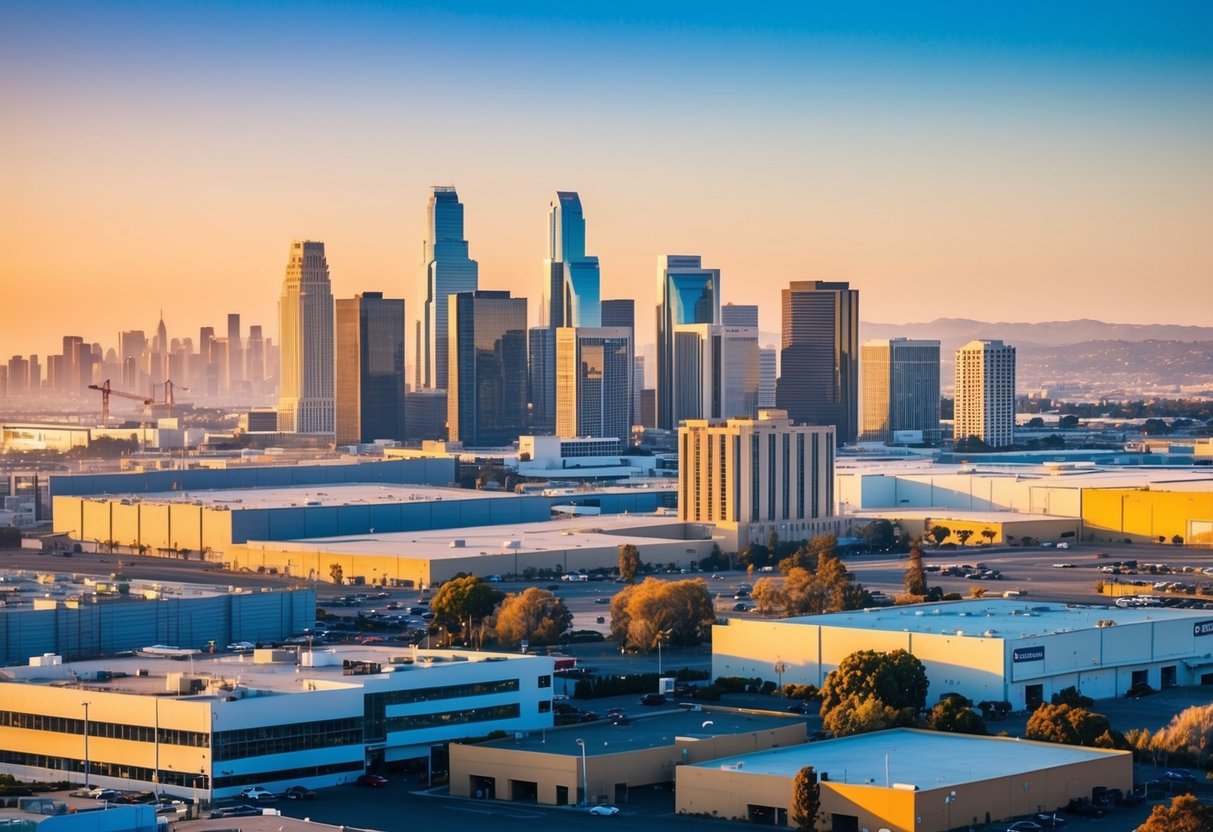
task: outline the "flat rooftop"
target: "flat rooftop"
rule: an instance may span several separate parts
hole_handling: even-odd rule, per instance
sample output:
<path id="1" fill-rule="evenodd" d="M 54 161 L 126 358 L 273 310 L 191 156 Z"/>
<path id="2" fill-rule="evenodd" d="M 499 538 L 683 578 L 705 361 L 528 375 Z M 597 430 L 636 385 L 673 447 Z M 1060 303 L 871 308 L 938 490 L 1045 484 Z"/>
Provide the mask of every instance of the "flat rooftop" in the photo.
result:
<path id="1" fill-rule="evenodd" d="M 784 727 L 803 718 L 770 714 L 724 711 L 694 711 L 678 708 L 654 712 L 653 708 L 635 704 L 625 710 L 630 724 L 614 725 L 605 720 L 541 732 L 530 732 L 519 738 L 510 737 L 483 744 L 487 746 L 568 756 L 579 756 L 582 750 L 575 740 L 583 739 L 587 756 L 599 756 L 669 746 L 680 740 L 701 740 Z M 605 711 L 598 710 L 599 716 L 605 716 Z"/>
<path id="2" fill-rule="evenodd" d="M 978 478 L 1014 479 L 1061 487 L 1111 488 L 1152 486 L 1163 489 L 1169 484 L 1207 483 L 1213 489 L 1213 470 L 1187 467 L 1112 466 L 1099 463 L 997 463 L 986 461 L 967 464 L 939 463 L 917 459 L 903 460 L 864 460 L 860 458 L 840 458 L 837 468 L 837 476 L 937 477 L 966 475 Z"/>
<path id="3" fill-rule="evenodd" d="M 701 768 L 732 768 L 740 775 L 772 775 L 792 778 L 803 766 L 812 765 L 819 775 L 828 774 L 830 782 L 886 786 L 886 757 L 888 761 L 888 783 L 916 786 L 921 790 L 954 787 L 990 779 L 1024 774 L 1103 758 L 1117 752 L 1000 737 L 988 737 L 907 729 L 895 729 L 723 758 L 696 765 Z"/>
<path id="4" fill-rule="evenodd" d="M 900 519 L 964 520 L 979 522 L 997 522 L 1008 523 L 1020 521 L 1033 521 L 1078 522 L 1078 518 L 1060 515 L 1031 514 L 1022 512 L 991 510 L 987 511 L 944 508 L 930 508 L 890 506 L 886 508 L 877 508 L 865 509 L 852 512 L 852 516 L 868 518 L 880 518 L 894 516 Z"/>
<path id="5" fill-rule="evenodd" d="M 1112 620 L 1121 625 L 1159 621 L 1208 618 L 1208 611 L 1178 609 L 1162 607 L 1126 608 L 1031 602 L 1024 599 L 980 599 L 893 607 L 783 619 L 783 623 L 901 632 L 946 634 L 953 635 L 960 631 L 969 636 L 981 636 L 990 631 L 990 638 L 1013 640 L 1096 628 L 1098 621 Z"/>
<path id="6" fill-rule="evenodd" d="M 204 507 L 237 510 L 300 507 L 370 505 L 389 505 L 402 503 L 494 499 L 509 499 L 518 496 L 511 493 L 416 485 L 367 483 L 336 483 L 332 484 L 284 487 L 178 491 L 143 494 L 116 494 L 88 496 L 81 499 L 100 501 L 126 501 L 142 503 L 179 503 L 200 505 Z"/>
<path id="7" fill-rule="evenodd" d="M 343 661 L 355 661 L 381 665 L 382 673 L 403 673 L 422 676 L 435 669 L 485 661 L 528 661 L 536 663 L 535 673 L 550 672 L 555 660 L 548 657 L 487 651 L 441 650 L 423 650 L 401 645 L 340 645 L 315 647 L 316 661 L 325 662 L 322 666 L 307 666 L 291 660 L 259 664 L 252 653 L 196 654 L 187 658 L 136 655 L 42 666 L 10 666 L 3 669 L 0 679 L 59 687 L 65 683 L 91 690 L 153 696 L 167 694 L 168 673 L 183 673 L 235 684 L 262 693 L 290 694 L 303 692 L 305 682 L 316 682 L 319 689 L 361 687 L 367 680 L 381 678 L 379 674 L 343 675 Z M 300 658 L 305 659 L 308 647 L 300 646 Z M 207 694 L 175 696 L 186 700 Z M 111 674 L 109 679 L 97 677 L 102 672 Z M 279 649 L 279 655 L 295 651 Z"/>
<path id="8" fill-rule="evenodd" d="M 675 516 L 626 514 L 585 516 L 537 522 L 436 530 L 425 530 L 276 541 L 249 541 L 246 545 L 251 548 L 263 547 L 277 551 L 320 551 L 337 554 L 441 560 L 479 555 L 529 553 L 586 549 L 617 548 L 622 542 L 664 544 L 681 540 L 679 528 L 686 525 Z M 462 540 L 462 546 L 452 546 L 452 542 Z"/>

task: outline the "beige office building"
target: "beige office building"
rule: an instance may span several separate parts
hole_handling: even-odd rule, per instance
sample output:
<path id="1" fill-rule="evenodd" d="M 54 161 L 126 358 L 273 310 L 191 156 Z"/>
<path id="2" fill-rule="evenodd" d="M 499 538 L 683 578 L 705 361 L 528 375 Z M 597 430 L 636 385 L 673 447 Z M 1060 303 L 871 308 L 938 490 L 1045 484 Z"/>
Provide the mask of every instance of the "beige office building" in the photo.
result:
<path id="1" fill-rule="evenodd" d="M 679 429 L 679 517 L 685 522 L 714 523 L 721 548 L 742 550 L 753 540 L 764 542 L 772 531 L 784 540 L 806 539 L 824 533 L 839 533 L 834 508 L 834 479 L 835 431 L 833 426 L 792 425 L 785 410 L 760 410 L 757 419 L 687 420 Z"/>
<path id="2" fill-rule="evenodd" d="M 959 442 L 973 436 L 992 447 L 1008 446 L 1014 443 L 1016 349 L 998 340 L 974 340 L 964 345 L 956 352 L 955 375 L 954 439 Z"/>
<path id="3" fill-rule="evenodd" d="M 867 340 L 861 344 L 862 418 L 861 439 L 894 444 L 937 443 L 940 437 L 939 420 L 940 396 L 940 341 L 896 338 Z"/>

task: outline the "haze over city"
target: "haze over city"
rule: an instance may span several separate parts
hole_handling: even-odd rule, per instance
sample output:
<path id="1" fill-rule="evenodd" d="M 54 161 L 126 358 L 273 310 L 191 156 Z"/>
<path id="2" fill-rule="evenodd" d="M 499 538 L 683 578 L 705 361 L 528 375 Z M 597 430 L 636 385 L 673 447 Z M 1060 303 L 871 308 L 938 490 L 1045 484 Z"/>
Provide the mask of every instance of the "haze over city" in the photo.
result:
<path id="1" fill-rule="evenodd" d="M 578 6 L 494 3 L 327 6 L 8 3 L 0 12 L 3 200 L 0 205 L 5 301 L 0 307 L 0 353 L 53 351 L 65 331 L 110 344 L 118 328 L 153 328 L 162 307 L 171 330 L 185 334 L 236 309 L 275 335 L 277 298 L 290 239 L 324 240 L 337 297 L 374 289 L 407 299 L 410 319 L 420 312 L 422 243 L 429 185 L 455 184 L 466 207 L 466 234 L 483 286 L 538 298 L 549 200 L 556 189 L 578 190 L 585 206 L 589 250 L 601 257 L 603 296 L 636 298 L 640 343 L 650 339 L 657 255 L 696 252 L 721 273 L 725 301 L 761 304 L 761 328 L 778 332 L 778 291 L 794 279 L 846 280 L 864 292 L 864 320 L 897 323 L 953 316 L 1029 321 L 1087 317 L 1118 321 L 1209 325 L 1213 296 L 1207 196 L 1213 189 L 1213 55 L 1208 4 L 1105 4 L 1097 15 L 1036 3 L 1002 9 L 869 3 L 838 8 L 704 8 L 697 4 Z"/>

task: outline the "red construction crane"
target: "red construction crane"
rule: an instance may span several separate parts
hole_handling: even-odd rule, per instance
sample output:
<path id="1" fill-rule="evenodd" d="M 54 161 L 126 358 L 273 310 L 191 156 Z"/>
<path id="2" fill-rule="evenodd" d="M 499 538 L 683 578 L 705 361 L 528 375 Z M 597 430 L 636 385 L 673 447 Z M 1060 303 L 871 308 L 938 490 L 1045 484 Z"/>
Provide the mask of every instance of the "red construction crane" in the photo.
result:
<path id="1" fill-rule="evenodd" d="M 175 398 L 174 394 L 175 390 L 189 391 L 189 387 L 177 386 L 171 379 L 159 384 L 155 385 L 153 389 L 160 386 L 164 386 L 164 401 L 157 404 L 162 404 L 166 406 L 167 417 L 171 418 L 174 404 L 175 404 Z"/>
<path id="2" fill-rule="evenodd" d="M 109 413 L 109 401 L 111 395 L 141 402 L 145 408 L 149 407 L 154 403 L 154 399 L 122 391 L 112 389 L 110 380 L 106 379 L 101 385 L 89 385 L 87 389 L 98 390 L 102 395 L 102 427 L 108 427 Z"/>

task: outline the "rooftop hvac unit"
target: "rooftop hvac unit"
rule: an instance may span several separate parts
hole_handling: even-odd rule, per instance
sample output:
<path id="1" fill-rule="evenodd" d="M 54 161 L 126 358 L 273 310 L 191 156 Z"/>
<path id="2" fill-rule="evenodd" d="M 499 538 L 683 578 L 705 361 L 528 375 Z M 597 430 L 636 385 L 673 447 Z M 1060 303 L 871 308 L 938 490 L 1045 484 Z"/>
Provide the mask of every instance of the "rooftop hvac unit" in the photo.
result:
<path id="1" fill-rule="evenodd" d="M 451 548 L 464 548 L 466 543 L 465 539 L 453 539 L 448 546 Z"/>

